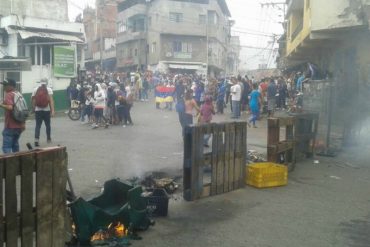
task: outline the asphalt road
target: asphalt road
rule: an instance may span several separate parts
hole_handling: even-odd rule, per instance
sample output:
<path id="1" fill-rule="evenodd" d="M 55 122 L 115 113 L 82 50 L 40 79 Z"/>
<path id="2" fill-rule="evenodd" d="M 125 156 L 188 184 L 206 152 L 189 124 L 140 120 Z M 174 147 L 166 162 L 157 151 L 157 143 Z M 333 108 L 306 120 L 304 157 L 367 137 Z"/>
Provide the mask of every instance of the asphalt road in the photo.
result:
<path id="1" fill-rule="evenodd" d="M 359 247 L 370 246 L 370 185 L 369 142 L 364 139 L 360 146 L 351 148 L 334 159 L 317 157 L 320 163 L 315 165 L 311 159 L 299 164 L 289 176 L 289 186 L 260 190 L 248 187 L 230 193 L 193 202 L 184 202 L 179 195 L 170 200 L 169 217 L 157 219 L 157 224 L 148 231 L 141 233 L 143 240 L 133 242 L 133 246 L 174 247 L 188 246 L 283 247 Z M 135 176 L 140 176 L 151 171 L 164 171 L 172 175 L 181 175 L 183 149 L 182 144 L 181 132 L 176 113 L 163 110 L 156 110 L 154 103 L 144 103 L 138 102 L 132 110 L 134 126 L 125 128 L 118 126 L 102 129 L 93 130 L 88 126 L 70 120 L 65 116 L 53 119 L 52 126 L 53 145 L 66 145 L 69 155 L 69 169 L 74 186 L 78 195 L 88 198 L 99 193 L 104 181 L 113 178 L 126 179 Z M 249 148 L 264 151 L 266 143 L 266 122 L 261 122 L 258 129 L 249 129 L 248 136 Z M 27 128 L 21 140 L 23 150 L 26 142 L 33 142 L 34 121 L 27 122 Z M 40 144 L 45 145 L 46 138 L 43 128 Z M 221 121 L 229 118 L 216 116 L 216 121 Z"/>

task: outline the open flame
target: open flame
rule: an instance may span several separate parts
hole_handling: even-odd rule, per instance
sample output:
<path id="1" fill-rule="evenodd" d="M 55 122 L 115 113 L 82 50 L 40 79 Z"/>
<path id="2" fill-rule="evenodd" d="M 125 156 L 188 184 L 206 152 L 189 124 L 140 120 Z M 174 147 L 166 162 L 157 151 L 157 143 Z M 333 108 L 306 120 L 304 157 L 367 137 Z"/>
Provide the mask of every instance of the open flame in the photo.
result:
<path id="1" fill-rule="evenodd" d="M 98 241 L 102 241 L 111 239 L 116 238 L 123 238 L 127 236 L 128 236 L 129 231 L 122 223 L 118 222 L 116 223 L 112 223 L 108 225 L 107 229 L 104 230 L 100 230 L 93 235 L 90 240 L 91 242 Z"/>

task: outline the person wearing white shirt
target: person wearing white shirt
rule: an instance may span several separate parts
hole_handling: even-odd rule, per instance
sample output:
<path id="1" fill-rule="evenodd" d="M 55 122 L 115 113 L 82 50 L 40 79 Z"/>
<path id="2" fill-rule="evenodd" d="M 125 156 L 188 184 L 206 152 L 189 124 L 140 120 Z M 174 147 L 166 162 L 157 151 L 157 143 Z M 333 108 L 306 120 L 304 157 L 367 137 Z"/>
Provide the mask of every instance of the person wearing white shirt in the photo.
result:
<path id="1" fill-rule="evenodd" d="M 236 78 L 231 78 L 233 85 L 231 88 L 230 93 L 231 91 L 232 109 L 232 118 L 234 119 L 238 119 L 240 116 L 240 105 L 242 90 L 240 85 L 237 81 Z"/>

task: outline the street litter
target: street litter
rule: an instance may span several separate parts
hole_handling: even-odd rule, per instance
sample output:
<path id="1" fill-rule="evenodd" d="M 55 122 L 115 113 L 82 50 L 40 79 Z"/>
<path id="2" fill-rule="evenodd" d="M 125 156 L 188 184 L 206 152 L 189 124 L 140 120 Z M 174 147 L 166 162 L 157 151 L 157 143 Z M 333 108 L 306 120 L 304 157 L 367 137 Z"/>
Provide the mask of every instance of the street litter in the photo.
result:
<path id="1" fill-rule="evenodd" d="M 314 164 L 320 164 L 320 161 L 318 160 L 314 160 Z"/>
<path id="2" fill-rule="evenodd" d="M 330 178 L 337 179 L 338 180 L 342 178 L 335 176 L 334 176 L 330 176 Z"/>
<path id="3" fill-rule="evenodd" d="M 248 150 L 247 153 L 247 161 L 251 163 L 264 162 L 266 162 L 266 160 L 263 156 L 263 155 L 259 153 L 255 150 Z"/>

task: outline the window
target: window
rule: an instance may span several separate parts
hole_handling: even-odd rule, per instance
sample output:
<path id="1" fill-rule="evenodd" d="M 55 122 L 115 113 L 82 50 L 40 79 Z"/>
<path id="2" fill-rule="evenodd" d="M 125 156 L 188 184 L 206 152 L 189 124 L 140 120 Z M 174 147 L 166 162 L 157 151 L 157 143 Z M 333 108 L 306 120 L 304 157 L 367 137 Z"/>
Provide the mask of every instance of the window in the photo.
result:
<path id="1" fill-rule="evenodd" d="M 199 15 L 199 24 L 206 24 L 206 15 Z"/>
<path id="2" fill-rule="evenodd" d="M 152 45 L 152 53 L 155 53 L 157 48 L 156 47 L 156 42 L 153 42 Z"/>
<path id="3" fill-rule="evenodd" d="M 130 48 L 129 53 L 129 57 L 132 57 L 133 55 L 133 50 L 134 49 Z"/>
<path id="4" fill-rule="evenodd" d="M 175 22 L 180 23 L 178 22 L 183 22 L 183 14 L 181 13 L 170 12 L 169 17 L 169 18 L 171 22 Z"/>
<path id="5" fill-rule="evenodd" d="M 173 51 L 176 52 L 181 52 L 182 50 L 182 43 L 179 41 L 174 41 L 173 44 Z"/>
<path id="6" fill-rule="evenodd" d="M 127 30 L 127 26 L 125 22 L 118 22 L 118 26 L 117 30 L 118 28 L 118 33 L 121 33 L 126 31 Z"/>
<path id="7" fill-rule="evenodd" d="M 135 56 L 139 55 L 138 54 L 138 49 L 136 47 L 135 52 Z"/>
<path id="8" fill-rule="evenodd" d="M 193 44 L 179 41 L 174 41 L 173 44 L 173 51 L 176 52 L 188 53 L 192 53 L 192 45 Z"/>
<path id="9" fill-rule="evenodd" d="M 208 24 L 213 25 L 217 25 L 218 23 L 218 16 L 216 12 L 214 11 L 208 11 Z"/>
<path id="10" fill-rule="evenodd" d="M 127 28 L 131 30 L 133 32 L 140 32 L 145 31 L 146 27 L 146 17 L 143 15 L 136 15 L 134 16 L 129 18 L 127 24 Z"/>

